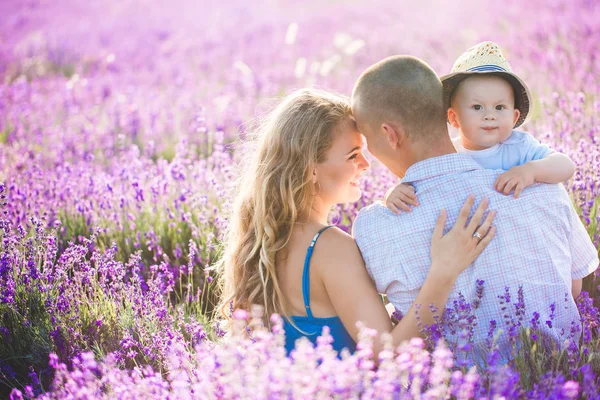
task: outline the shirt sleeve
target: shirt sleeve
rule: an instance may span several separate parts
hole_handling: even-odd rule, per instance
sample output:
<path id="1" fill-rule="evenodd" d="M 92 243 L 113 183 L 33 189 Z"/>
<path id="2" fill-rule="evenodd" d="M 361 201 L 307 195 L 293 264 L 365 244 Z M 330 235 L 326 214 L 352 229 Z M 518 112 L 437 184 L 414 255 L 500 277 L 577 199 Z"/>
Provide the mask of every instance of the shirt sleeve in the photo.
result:
<path id="1" fill-rule="evenodd" d="M 524 140 L 522 144 L 523 150 L 521 153 L 521 159 L 519 165 L 522 165 L 530 161 L 538 160 L 542 159 L 546 157 L 555 151 L 547 145 L 542 143 L 532 136 L 528 134 L 524 134 Z"/>
<path id="2" fill-rule="evenodd" d="M 373 281 L 377 291 L 385 294 L 398 311 L 406 313 L 416 298 L 429 270 L 429 262 L 424 260 L 429 253 L 429 246 L 420 246 L 419 236 L 400 237 L 399 233 L 402 229 L 397 220 L 386 217 L 387 208 L 381 204 L 374 204 L 360 211 L 353 225 L 353 236 L 363 257 L 369 275 Z M 411 260 L 411 268 L 406 267 L 407 260 Z M 423 260 L 419 264 L 418 260 Z"/>
<path id="3" fill-rule="evenodd" d="M 368 225 L 365 220 L 369 218 L 365 215 L 365 211 L 363 208 L 358 214 L 354 221 L 352 228 L 352 235 L 357 245 L 365 263 L 366 268 L 369 275 L 374 281 L 374 278 L 371 269 L 369 268 L 371 264 L 369 257 L 369 250 Z"/>
<path id="4" fill-rule="evenodd" d="M 572 207 L 570 212 L 571 230 L 570 241 L 571 246 L 572 266 L 572 271 L 571 275 L 573 280 L 582 279 L 595 271 L 599 265 L 598 251 L 594 246 L 586 229 L 574 209 Z"/>

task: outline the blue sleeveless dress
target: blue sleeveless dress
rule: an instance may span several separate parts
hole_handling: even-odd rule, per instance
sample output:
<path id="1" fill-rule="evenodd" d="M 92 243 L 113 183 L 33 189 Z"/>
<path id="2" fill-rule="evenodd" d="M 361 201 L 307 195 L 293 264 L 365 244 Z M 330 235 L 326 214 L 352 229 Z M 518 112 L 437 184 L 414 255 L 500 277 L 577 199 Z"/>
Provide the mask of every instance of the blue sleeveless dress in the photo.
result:
<path id="1" fill-rule="evenodd" d="M 324 326 L 330 327 L 330 333 L 334 340 L 332 344 L 333 348 L 339 353 L 343 348 L 347 348 L 352 352 L 356 350 L 356 345 L 354 341 L 343 325 L 339 317 L 317 318 L 312 315 L 310 304 L 310 261 L 316 241 L 323 231 L 324 231 L 332 226 L 327 226 L 319 231 L 313 239 L 307 251 L 304 266 L 302 282 L 302 289 L 305 307 L 307 316 L 289 316 L 294 323 L 302 332 L 296 329 L 288 320 L 284 318 L 285 346 L 288 356 L 294 348 L 296 340 L 302 337 L 306 337 L 314 344 L 316 344 L 317 337 L 321 335 Z"/>

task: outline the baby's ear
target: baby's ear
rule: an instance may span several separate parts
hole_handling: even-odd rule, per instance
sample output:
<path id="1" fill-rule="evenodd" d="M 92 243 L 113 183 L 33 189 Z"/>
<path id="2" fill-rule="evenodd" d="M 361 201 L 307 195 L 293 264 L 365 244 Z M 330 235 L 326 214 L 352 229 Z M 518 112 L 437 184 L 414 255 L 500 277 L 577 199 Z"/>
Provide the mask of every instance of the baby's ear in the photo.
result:
<path id="1" fill-rule="evenodd" d="M 520 116 L 520 110 L 515 108 L 514 113 L 513 126 L 515 125 L 518 120 Z"/>
<path id="2" fill-rule="evenodd" d="M 458 121 L 457 115 L 455 111 L 452 107 L 450 107 L 447 112 L 447 118 L 449 122 L 454 128 L 459 129 L 460 127 Z"/>

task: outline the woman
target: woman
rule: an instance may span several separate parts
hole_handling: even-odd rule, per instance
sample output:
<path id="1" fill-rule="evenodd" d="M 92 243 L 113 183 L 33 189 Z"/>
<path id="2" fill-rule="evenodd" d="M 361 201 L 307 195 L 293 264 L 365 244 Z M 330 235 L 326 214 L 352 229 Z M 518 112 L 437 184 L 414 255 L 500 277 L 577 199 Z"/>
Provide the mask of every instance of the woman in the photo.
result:
<path id="1" fill-rule="evenodd" d="M 291 351 L 297 338 L 305 336 L 314 342 L 324 326 L 329 326 L 334 340 L 333 347 L 338 351 L 345 347 L 353 351 L 358 335 L 358 320 L 380 333 L 391 332 L 394 346 L 419 334 L 419 324 L 430 324 L 435 319 L 430 307 L 421 307 L 417 316 L 414 305 L 394 329 L 387 312 L 367 273 L 360 253 L 352 237 L 337 228 L 328 226 L 327 216 L 334 204 L 357 201 L 360 197 L 359 176 L 370 166 L 362 153 L 362 137 L 356 129 L 348 103 L 344 98 L 319 90 L 300 90 L 290 95 L 267 117 L 256 138 L 257 147 L 249 156 L 245 174 L 241 180 L 222 259 L 223 291 L 222 314 L 227 317 L 231 308 L 249 310 L 254 303 L 265 307 L 264 324 L 269 325 L 269 315 L 279 312 L 284 318 L 287 351 Z M 487 203 L 483 200 L 467 226 L 467 219 L 473 205 L 473 198 L 469 196 L 454 227 L 444 236 L 445 213 L 441 211 L 432 238 L 430 272 L 415 302 L 443 309 L 454 282 L 460 273 L 473 262 L 494 236 L 495 228 L 490 229 L 494 212 L 481 222 Z M 472 237 L 479 223 L 486 236 L 480 241 Z M 375 339 L 373 349 L 376 355 L 382 345 Z"/>

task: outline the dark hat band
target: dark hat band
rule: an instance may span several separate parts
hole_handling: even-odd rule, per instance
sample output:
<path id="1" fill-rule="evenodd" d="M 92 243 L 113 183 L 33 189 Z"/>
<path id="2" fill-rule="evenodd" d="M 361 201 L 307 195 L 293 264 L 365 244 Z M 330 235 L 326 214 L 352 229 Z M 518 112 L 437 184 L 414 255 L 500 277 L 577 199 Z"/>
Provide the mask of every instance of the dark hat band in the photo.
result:
<path id="1" fill-rule="evenodd" d="M 481 65 L 473 67 L 467 70 L 467 71 L 478 72 L 490 72 L 494 71 L 507 72 L 506 69 L 503 68 L 497 65 L 493 65 L 487 64 L 489 65 Z"/>

